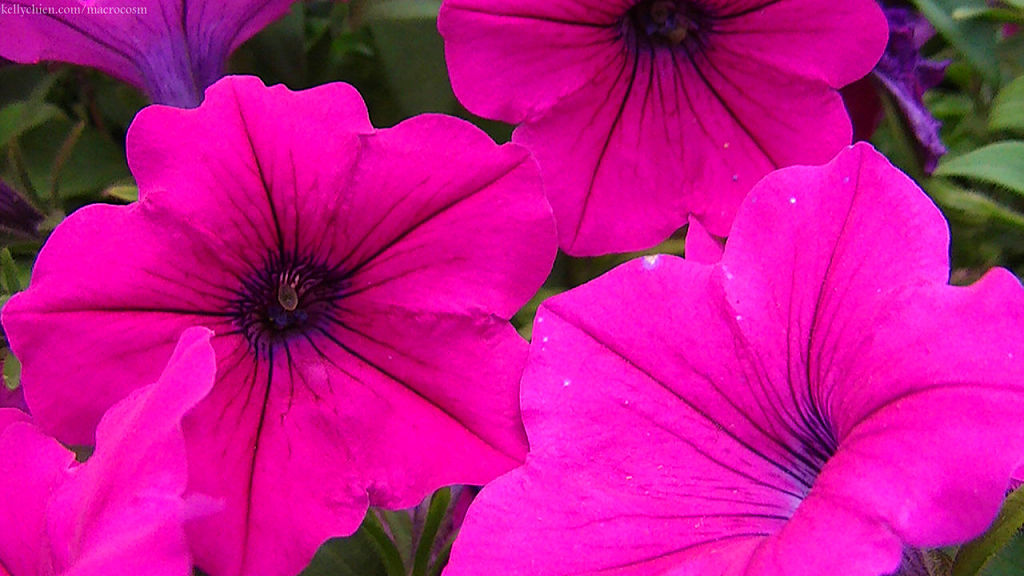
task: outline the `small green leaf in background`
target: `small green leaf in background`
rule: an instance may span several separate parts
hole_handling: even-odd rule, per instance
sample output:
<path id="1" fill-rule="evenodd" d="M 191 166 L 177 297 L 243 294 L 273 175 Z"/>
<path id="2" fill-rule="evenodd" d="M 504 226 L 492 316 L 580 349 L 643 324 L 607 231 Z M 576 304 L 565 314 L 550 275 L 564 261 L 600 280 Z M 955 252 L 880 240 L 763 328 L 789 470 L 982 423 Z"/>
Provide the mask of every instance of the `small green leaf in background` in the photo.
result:
<path id="1" fill-rule="evenodd" d="M 367 521 L 355 534 L 348 537 L 331 539 L 320 547 L 309 566 L 299 576 L 386 576 L 387 572 L 383 563 L 375 551 L 376 549 L 367 530 Z"/>
<path id="2" fill-rule="evenodd" d="M 413 541 L 415 528 L 411 514 L 406 510 L 394 510 L 374 509 L 383 522 L 390 537 L 401 556 L 403 565 L 411 566 L 413 559 Z"/>
<path id="3" fill-rule="evenodd" d="M 41 125 L 50 120 L 64 117 L 63 112 L 57 107 L 51 104 L 42 102 L 22 102 L 14 103 L 0 109 L 0 147 L 5 146 L 12 140 L 29 130 Z"/>
<path id="4" fill-rule="evenodd" d="M 992 84 L 999 85 L 1000 73 L 998 66 L 991 57 L 995 49 L 996 25 L 990 22 L 974 19 L 953 19 L 953 12 L 959 10 L 961 11 L 988 7 L 983 0 L 913 0 L 913 4 L 925 15 L 938 32 L 963 54 L 972 65 L 976 69 Z"/>
<path id="5" fill-rule="evenodd" d="M 998 552 L 986 563 L 979 576 L 1020 576 L 1024 562 L 1024 533 L 1018 531 L 1009 544 L 1003 548 Z"/>
<path id="6" fill-rule="evenodd" d="M 21 368 L 21 362 L 8 350 L 3 351 L 3 376 L 4 384 L 8 390 L 15 390 L 20 386 Z"/>
<path id="7" fill-rule="evenodd" d="M 432 554 L 438 529 L 447 513 L 451 502 L 451 492 L 449 488 L 442 488 L 432 496 L 427 515 L 415 553 L 415 558 L 412 571 L 412 576 L 428 576 Z"/>
<path id="8" fill-rule="evenodd" d="M 1018 489 L 1007 498 L 998 516 L 993 524 L 985 534 L 961 547 L 956 556 L 952 576 L 975 576 L 981 574 L 983 569 L 989 561 L 1017 536 L 1024 525 L 1024 489 Z"/>
<path id="9" fill-rule="evenodd" d="M 1001 204 L 982 194 L 968 190 L 956 185 L 951 181 L 939 178 L 932 178 L 924 181 L 923 186 L 931 198 L 946 212 L 947 216 L 954 220 L 971 224 L 975 226 L 988 226 L 996 223 L 1019 229 L 1024 230 L 1024 215 Z"/>
<path id="10" fill-rule="evenodd" d="M 361 530 L 365 530 L 368 540 L 382 562 L 386 576 L 407 576 L 406 568 L 400 551 L 393 540 L 384 527 L 375 512 L 371 510 L 367 515 L 362 526 Z"/>
<path id="11" fill-rule="evenodd" d="M 25 133 L 21 140 L 27 170 L 33 190 L 49 191 L 55 183 L 61 199 L 85 196 L 100 192 L 113 185 L 132 181 L 123 148 L 101 132 L 90 126 L 84 126 L 77 137 L 71 138 L 78 125 L 64 118 L 52 120 Z M 54 183 L 54 174 L 59 174 L 59 179 Z M 71 141 L 70 147 L 64 146 Z"/>
<path id="12" fill-rule="evenodd" d="M 439 0 L 385 0 L 367 5 L 365 19 L 374 36 L 388 81 L 403 113 L 410 116 L 421 113 L 433 112 L 452 113 L 458 106 L 450 85 L 444 56 L 443 41 L 437 31 L 436 18 L 441 4 Z"/>
<path id="13" fill-rule="evenodd" d="M 1012 131 L 1024 133 L 1024 76 L 1020 76 L 1011 82 L 998 93 L 993 103 L 989 119 L 989 129 L 996 131 Z M 1017 159 L 1023 163 L 1024 159 Z"/>
<path id="14" fill-rule="evenodd" d="M 3 248 L 0 252 L 0 282 L 2 282 L 3 293 L 7 295 L 11 295 L 23 289 L 19 277 L 19 270 L 8 248 Z"/>
<path id="15" fill-rule="evenodd" d="M 109 187 L 103 192 L 103 196 L 109 198 L 128 203 L 134 202 L 138 200 L 139 193 L 137 185 L 115 185 Z"/>
<path id="16" fill-rule="evenodd" d="M 1024 141 L 1011 140 L 988 145 L 963 155 L 943 161 L 935 171 L 935 175 L 967 178 L 1004 187 L 1024 197 Z"/>

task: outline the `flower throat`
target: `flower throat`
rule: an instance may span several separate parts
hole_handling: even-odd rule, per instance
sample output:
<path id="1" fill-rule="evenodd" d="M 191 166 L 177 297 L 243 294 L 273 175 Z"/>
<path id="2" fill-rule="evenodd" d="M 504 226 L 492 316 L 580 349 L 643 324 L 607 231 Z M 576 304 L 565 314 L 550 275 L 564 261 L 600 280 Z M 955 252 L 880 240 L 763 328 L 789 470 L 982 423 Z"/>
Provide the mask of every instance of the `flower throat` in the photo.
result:
<path id="1" fill-rule="evenodd" d="M 706 32 L 708 27 L 708 20 L 704 14 L 690 2 L 683 0 L 644 0 L 631 8 L 626 17 L 627 23 L 633 27 L 636 33 L 653 44 L 674 47 L 680 46 L 687 42 L 697 41 L 698 36 Z"/>
<path id="2" fill-rule="evenodd" d="M 322 328 L 333 317 L 335 301 L 341 297 L 345 284 L 345 277 L 339 272 L 305 259 L 298 259 L 287 256 L 281 258 L 275 254 L 268 259 L 261 270 L 243 282 L 239 297 L 232 304 L 236 324 L 249 341 L 254 349 L 263 351 L 294 336 L 307 335 Z"/>

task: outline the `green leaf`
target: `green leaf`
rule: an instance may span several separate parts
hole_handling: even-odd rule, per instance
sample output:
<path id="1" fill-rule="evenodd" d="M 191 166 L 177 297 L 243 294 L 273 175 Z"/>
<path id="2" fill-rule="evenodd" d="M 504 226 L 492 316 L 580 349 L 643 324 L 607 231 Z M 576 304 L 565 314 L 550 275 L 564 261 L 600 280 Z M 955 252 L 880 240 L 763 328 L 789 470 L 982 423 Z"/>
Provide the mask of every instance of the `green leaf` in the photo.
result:
<path id="1" fill-rule="evenodd" d="M 952 16 L 954 20 L 970 20 L 974 19 L 985 20 L 1001 23 L 1019 23 L 1024 22 L 1024 15 L 1016 11 L 1003 8 L 989 7 L 970 7 L 968 8 L 958 8 L 953 11 Z"/>
<path id="2" fill-rule="evenodd" d="M 979 576 L 1020 576 L 1021 566 L 1024 566 L 1024 533 L 1018 531 L 1009 544 L 1004 547 L 991 558 L 985 565 Z"/>
<path id="3" fill-rule="evenodd" d="M 441 0 L 383 0 L 369 4 L 366 8 L 366 13 L 365 17 L 367 21 L 392 20 L 423 20 L 434 21 L 440 9 Z"/>
<path id="4" fill-rule="evenodd" d="M 4 247 L 0 252 L 0 279 L 3 285 L 2 287 L 5 294 L 13 294 L 23 289 L 19 278 L 19 270 L 8 248 Z"/>
<path id="5" fill-rule="evenodd" d="M 103 193 L 104 196 L 127 203 L 134 202 L 138 200 L 139 191 L 137 185 L 115 185 L 107 188 Z"/>
<path id="6" fill-rule="evenodd" d="M 1000 130 L 1024 132 L 1024 76 L 1020 76 L 1012 81 L 999 92 L 993 102 L 989 120 L 989 129 L 994 130 Z"/>
<path id="7" fill-rule="evenodd" d="M 956 185 L 952 181 L 942 178 L 931 178 L 923 181 L 923 187 L 933 199 L 951 219 L 955 219 L 976 226 L 983 227 L 993 224 L 999 224 L 1024 231 L 1024 215 L 998 203 L 985 195 L 964 189 Z"/>
<path id="8" fill-rule="evenodd" d="M 32 188 L 36 190 L 50 190 L 55 183 L 60 198 L 65 199 L 98 193 L 110 186 L 131 181 L 123 148 L 102 133 L 86 125 L 62 158 L 62 149 L 72 135 L 76 125 L 64 118 L 52 120 L 24 134 L 21 140 L 27 173 L 30 179 Z M 60 169 L 56 183 L 51 179 Z"/>
<path id="9" fill-rule="evenodd" d="M 17 357 L 9 350 L 6 350 L 3 365 L 3 375 L 4 385 L 10 390 L 15 390 L 20 386 L 21 368 L 21 364 Z"/>
<path id="10" fill-rule="evenodd" d="M 376 551 L 383 563 L 387 576 L 406 576 L 406 571 L 400 552 L 388 534 L 372 509 L 367 515 L 363 525 L 373 547 Z"/>
<path id="11" fill-rule="evenodd" d="M 339 538 L 331 539 L 320 547 L 309 566 L 299 576 L 387 576 L 384 565 L 377 552 L 364 524 L 355 534 L 346 538 Z"/>
<path id="12" fill-rule="evenodd" d="M 43 124 L 52 119 L 63 117 L 63 112 L 57 107 L 48 103 L 36 102 L 17 102 L 0 109 L 0 146 L 5 146 L 12 140 L 29 130 Z"/>
<path id="13" fill-rule="evenodd" d="M 438 529 L 448 510 L 451 500 L 451 490 L 446 487 L 436 491 L 431 500 L 418 545 L 416 549 L 413 567 L 412 576 L 427 576 L 434 544 Z"/>
<path id="14" fill-rule="evenodd" d="M 983 0 L 913 0 L 914 5 L 951 44 L 964 54 L 967 59 L 985 78 L 990 84 L 999 85 L 1000 71 L 992 56 L 995 50 L 996 26 L 989 22 L 978 20 L 958 20 L 953 17 L 954 10 L 968 10 L 987 7 Z"/>
<path id="15" fill-rule="evenodd" d="M 980 574 L 988 561 L 1014 539 L 1018 532 L 1024 525 L 1024 489 L 1018 489 L 1007 498 L 996 520 L 985 534 L 961 547 L 956 556 L 952 576 L 974 576 Z"/>
<path id="16" fill-rule="evenodd" d="M 1013 140 L 991 144 L 957 157 L 943 161 L 935 171 L 935 175 L 962 177 L 1001 186 L 1024 196 L 1024 141 Z"/>
<path id="17" fill-rule="evenodd" d="M 373 34 L 388 82 L 403 112 L 408 115 L 430 112 L 452 113 L 456 108 L 456 100 L 449 83 L 444 56 L 443 40 L 437 31 L 436 18 L 441 2 L 434 0 L 389 0 L 370 5 L 367 11 L 366 20 Z"/>
<path id="18" fill-rule="evenodd" d="M 412 518 L 408 512 L 404 510 L 395 510 L 397 511 L 379 509 L 377 511 L 385 524 L 392 540 L 399 551 L 404 564 L 411 565 L 413 557 L 413 534 L 414 528 Z"/>

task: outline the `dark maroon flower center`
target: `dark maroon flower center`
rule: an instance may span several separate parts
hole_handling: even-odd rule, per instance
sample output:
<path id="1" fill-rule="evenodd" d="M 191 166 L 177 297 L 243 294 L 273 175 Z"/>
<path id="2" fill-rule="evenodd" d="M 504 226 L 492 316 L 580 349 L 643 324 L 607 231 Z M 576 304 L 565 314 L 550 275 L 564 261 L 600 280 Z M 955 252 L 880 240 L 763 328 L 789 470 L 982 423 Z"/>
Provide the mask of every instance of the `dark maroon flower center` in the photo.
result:
<path id="1" fill-rule="evenodd" d="M 232 307 L 235 323 L 256 351 L 264 351 L 295 336 L 308 334 L 319 329 L 331 318 L 336 301 L 342 297 L 346 283 L 345 274 L 308 258 L 298 258 L 288 255 L 273 254 L 268 257 L 261 270 L 242 282 L 241 295 L 232 302 Z"/>
<path id="2" fill-rule="evenodd" d="M 639 39 L 645 39 L 653 46 L 662 46 L 677 47 L 686 44 L 702 44 L 710 30 L 711 20 L 702 8 L 687 0 L 643 0 L 631 8 L 624 21 L 633 31 Z"/>

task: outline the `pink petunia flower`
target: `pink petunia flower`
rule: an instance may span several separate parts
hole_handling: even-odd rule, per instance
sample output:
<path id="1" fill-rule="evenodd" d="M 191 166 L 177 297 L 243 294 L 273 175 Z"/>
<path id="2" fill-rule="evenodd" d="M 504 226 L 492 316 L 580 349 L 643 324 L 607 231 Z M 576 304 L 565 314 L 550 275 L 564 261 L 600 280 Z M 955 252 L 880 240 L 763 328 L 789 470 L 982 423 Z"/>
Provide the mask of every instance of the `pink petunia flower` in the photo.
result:
<path id="1" fill-rule="evenodd" d="M 297 574 L 327 537 L 354 532 L 370 505 L 407 509 L 444 484 L 483 484 L 520 463 L 527 449 L 518 407 L 518 384 L 528 347 L 507 320 L 544 281 L 556 253 L 555 228 L 536 170 L 526 151 L 515 145 L 498 146 L 472 125 L 450 117 L 422 115 L 390 129 L 374 130 L 360 96 L 348 85 L 334 84 L 294 94 L 283 87 L 266 88 L 255 78 L 229 77 L 212 86 L 196 111 L 153 106 L 141 112 L 128 134 L 128 158 L 140 188 L 140 202 L 130 207 L 90 206 L 75 213 L 58 228 L 40 254 L 29 289 L 6 305 L 3 319 L 12 347 L 23 361 L 23 381 L 30 410 L 48 430 L 71 442 L 88 440 L 98 415 L 167 358 L 175 333 L 197 323 L 214 329 L 219 371 L 215 390 L 185 421 L 192 489 L 224 499 L 227 509 L 190 527 L 197 564 L 213 576 Z M 71 379 L 74 388 L 50 384 Z"/>
<path id="2" fill-rule="evenodd" d="M 0 15 L 0 56 L 19 62 L 60 61 L 93 67 L 140 88 L 156 103 L 193 108 L 201 102 L 204 90 L 222 76 L 229 56 L 241 44 L 284 14 L 295 0 L 5 0 Z"/>
<path id="3" fill-rule="evenodd" d="M 1024 289 L 1010 272 L 997 268 L 971 287 L 949 287 L 948 232 L 940 212 L 916 186 L 867 145 L 857 145 L 823 167 L 794 167 L 776 172 L 756 186 L 741 208 L 720 262 L 708 264 L 666 256 L 647 256 L 543 304 L 537 315 L 530 358 L 523 381 L 522 411 L 532 450 L 525 465 L 488 485 L 471 507 L 445 575 L 584 575 L 709 574 L 733 576 L 881 576 L 921 561 L 919 549 L 960 543 L 980 534 L 995 517 L 1013 471 L 1024 453 Z M 701 260 L 714 255 L 702 242 Z"/>
<path id="4" fill-rule="evenodd" d="M 520 124 L 512 138 L 536 155 L 558 223 L 560 247 L 570 254 L 583 256 L 648 248 L 667 238 L 693 214 L 716 236 L 727 235 L 738 205 L 755 182 L 776 167 L 825 162 L 851 141 L 850 122 L 836 89 L 867 74 L 882 54 L 887 38 L 885 18 L 873 0 L 834 2 L 826 0 L 444 0 L 439 17 L 452 84 L 461 102 L 477 115 Z"/>
<path id="5" fill-rule="evenodd" d="M 111 408 L 98 425 L 96 451 L 86 463 L 77 466 L 74 454 L 31 424 L 24 412 L 0 408 L 0 522 L 0 574 L 7 576 L 96 576 L 119 575 L 186 576 L 193 574 L 184 525 L 191 508 L 183 498 L 188 478 L 184 440 L 181 428 L 182 417 L 212 389 L 216 369 L 209 329 L 195 328 L 185 331 L 158 382 L 138 390 Z"/>

